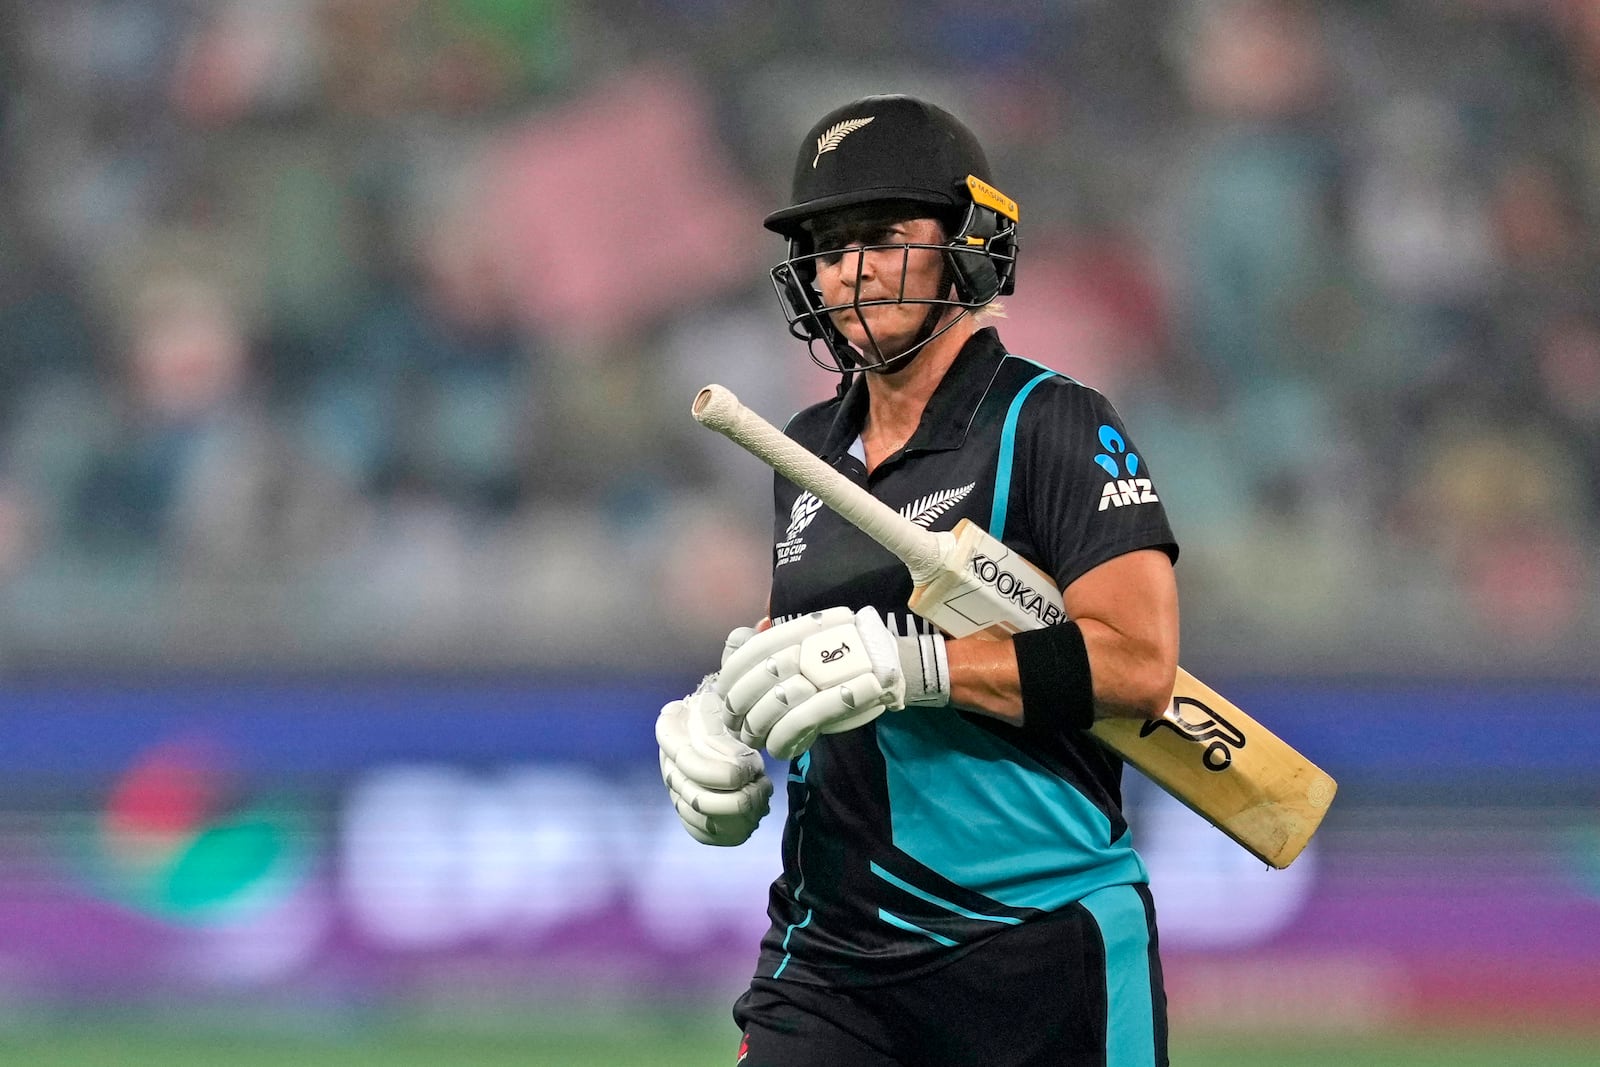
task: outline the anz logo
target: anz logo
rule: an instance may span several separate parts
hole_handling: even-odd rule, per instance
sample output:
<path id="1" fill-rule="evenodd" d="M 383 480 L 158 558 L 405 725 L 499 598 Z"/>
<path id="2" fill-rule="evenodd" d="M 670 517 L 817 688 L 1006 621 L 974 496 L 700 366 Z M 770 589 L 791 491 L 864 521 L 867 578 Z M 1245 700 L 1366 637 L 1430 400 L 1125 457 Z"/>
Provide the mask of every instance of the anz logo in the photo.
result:
<path id="1" fill-rule="evenodd" d="M 1103 424 L 1099 430 L 1099 440 L 1104 451 L 1094 456 L 1094 461 L 1109 474 L 1112 480 L 1104 486 L 1097 510 L 1102 511 L 1115 507 L 1160 502 L 1150 478 L 1138 476 L 1141 468 L 1140 456 L 1128 450 L 1126 441 L 1115 427 Z"/>

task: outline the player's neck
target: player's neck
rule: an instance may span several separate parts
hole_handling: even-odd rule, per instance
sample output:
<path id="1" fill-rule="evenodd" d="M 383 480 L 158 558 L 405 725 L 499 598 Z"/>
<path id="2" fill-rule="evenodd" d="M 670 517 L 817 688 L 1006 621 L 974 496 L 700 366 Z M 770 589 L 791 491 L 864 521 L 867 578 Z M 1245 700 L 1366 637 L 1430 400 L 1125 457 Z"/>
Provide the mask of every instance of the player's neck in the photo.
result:
<path id="1" fill-rule="evenodd" d="M 927 343 L 906 367 L 889 374 L 866 374 L 866 381 L 869 397 L 869 408 L 862 432 L 869 472 L 904 445 L 915 432 L 927 403 L 960 352 L 978 327 L 969 313 Z"/>

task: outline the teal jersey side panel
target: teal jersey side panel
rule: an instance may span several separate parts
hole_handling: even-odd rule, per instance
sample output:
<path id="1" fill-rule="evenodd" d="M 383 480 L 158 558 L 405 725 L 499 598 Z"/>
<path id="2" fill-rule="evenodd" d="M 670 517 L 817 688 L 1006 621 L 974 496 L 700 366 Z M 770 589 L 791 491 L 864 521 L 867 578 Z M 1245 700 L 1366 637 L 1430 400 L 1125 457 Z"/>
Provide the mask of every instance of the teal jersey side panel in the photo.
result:
<path id="1" fill-rule="evenodd" d="M 1074 786 L 1004 740 L 968 722 L 952 709 L 916 709 L 884 716 L 877 723 L 877 741 L 885 761 L 893 846 L 948 880 L 1010 907 L 1055 910 L 1106 886 L 1148 881 L 1147 872 L 1126 831 L 1114 840 L 1109 819 Z"/>

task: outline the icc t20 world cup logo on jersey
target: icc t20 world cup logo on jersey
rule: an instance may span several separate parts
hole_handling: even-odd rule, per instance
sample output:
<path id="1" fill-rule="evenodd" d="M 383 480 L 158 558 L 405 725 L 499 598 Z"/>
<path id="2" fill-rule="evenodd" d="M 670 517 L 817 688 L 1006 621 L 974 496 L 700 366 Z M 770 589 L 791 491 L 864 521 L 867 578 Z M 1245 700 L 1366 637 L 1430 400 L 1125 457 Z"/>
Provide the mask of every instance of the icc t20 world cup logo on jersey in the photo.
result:
<path id="1" fill-rule="evenodd" d="M 823 504 L 811 491 L 804 491 L 795 500 L 791 507 L 790 520 L 784 539 L 776 545 L 776 567 L 798 560 L 806 548 L 803 533 L 813 520 Z"/>

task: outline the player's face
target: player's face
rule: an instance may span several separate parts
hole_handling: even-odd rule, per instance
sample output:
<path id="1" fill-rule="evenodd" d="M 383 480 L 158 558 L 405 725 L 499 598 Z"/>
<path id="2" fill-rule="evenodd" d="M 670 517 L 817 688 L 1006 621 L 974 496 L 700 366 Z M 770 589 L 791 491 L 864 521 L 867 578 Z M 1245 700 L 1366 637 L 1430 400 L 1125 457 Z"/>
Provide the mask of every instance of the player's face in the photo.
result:
<path id="1" fill-rule="evenodd" d="M 927 217 L 903 218 L 882 214 L 825 220 L 814 227 L 816 283 L 834 323 L 853 347 L 870 357 L 887 361 L 907 350 L 915 341 L 930 312 L 926 300 L 950 298 L 950 286 L 941 284 L 945 279 L 944 256 L 936 247 L 946 239 L 941 222 Z"/>

